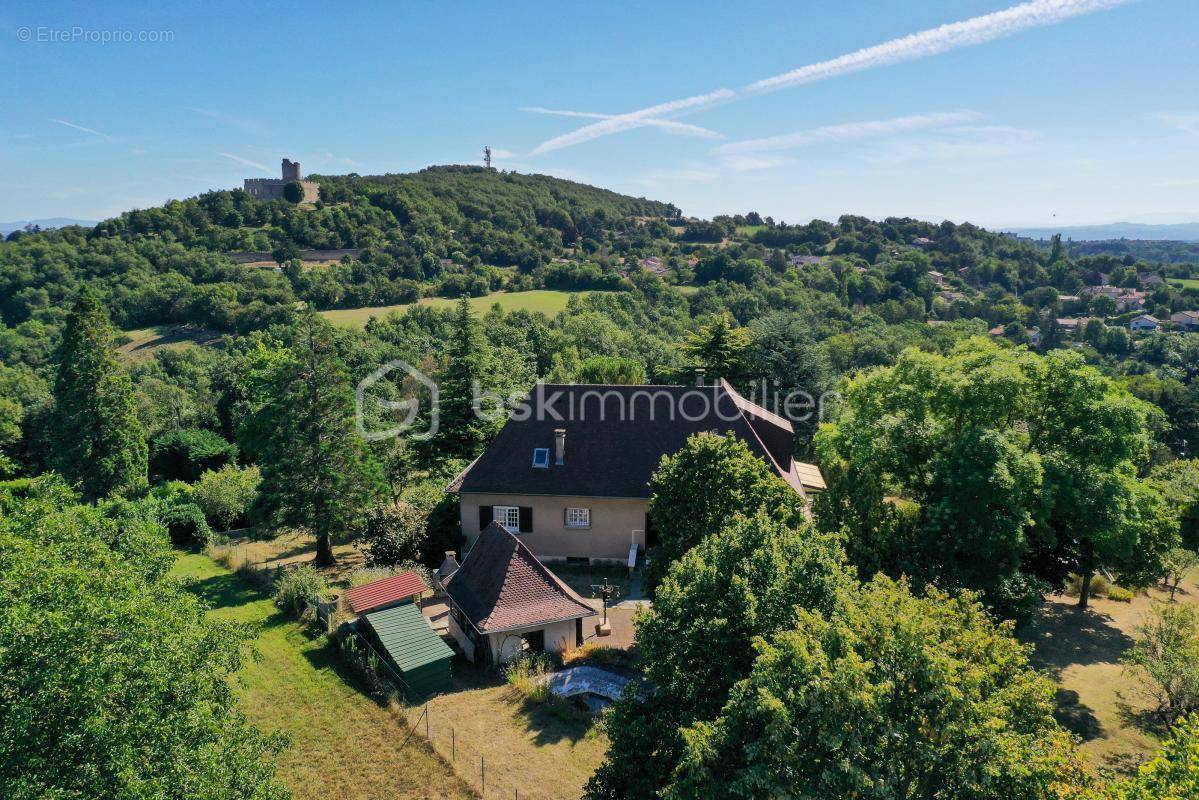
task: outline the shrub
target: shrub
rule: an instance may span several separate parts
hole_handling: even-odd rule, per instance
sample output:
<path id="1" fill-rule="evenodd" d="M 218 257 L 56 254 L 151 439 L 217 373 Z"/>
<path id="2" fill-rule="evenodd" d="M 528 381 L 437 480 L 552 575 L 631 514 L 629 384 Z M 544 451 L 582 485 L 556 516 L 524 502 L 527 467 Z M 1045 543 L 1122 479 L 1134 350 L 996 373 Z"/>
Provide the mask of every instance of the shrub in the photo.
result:
<path id="1" fill-rule="evenodd" d="M 403 501 L 378 505 L 368 512 L 363 538 L 366 544 L 366 558 L 368 565 L 376 567 L 391 567 L 399 564 L 418 560 L 426 537 L 426 518 L 423 512 L 413 504 Z"/>
<path id="2" fill-rule="evenodd" d="M 303 616 L 309 605 L 315 605 L 328 590 L 328 585 L 324 576 L 311 566 L 304 565 L 285 572 L 275 583 L 274 600 L 277 606 L 298 618 Z"/>
<path id="3" fill-rule="evenodd" d="M 282 194 L 284 199 L 293 204 L 298 204 L 304 199 L 304 189 L 302 185 L 299 181 L 292 180 L 286 183 L 283 188 Z"/>
<path id="4" fill-rule="evenodd" d="M 423 565 L 415 562 L 403 562 L 392 567 L 366 567 L 354 570 L 348 577 L 349 584 L 351 588 L 387 578 L 409 571 L 415 572 L 420 575 L 427 587 L 433 587 L 434 583 L 431 570 Z"/>
<path id="5" fill-rule="evenodd" d="M 565 651 L 562 656 L 563 666 L 569 666 L 592 665 L 602 667 L 612 667 L 632 669 L 636 666 L 636 656 L 630 651 L 591 642 Z"/>
<path id="6" fill-rule="evenodd" d="M 169 431 L 156 438 L 151 446 L 150 459 L 150 473 L 159 475 L 166 480 L 195 481 L 205 470 L 216 470 L 237 457 L 238 449 L 215 432 L 194 427 Z"/>
<path id="7" fill-rule="evenodd" d="M 543 653 L 523 653 L 509 661 L 505 668 L 505 673 L 508 683 L 515 688 L 528 699 L 537 702 L 546 702 L 555 698 L 542 678 L 554 672 L 557 666 L 552 654 Z"/>
<path id="8" fill-rule="evenodd" d="M 1134 596 L 1134 591 L 1114 585 L 1110 585 L 1107 591 L 1107 595 L 1108 599 L 1119 602 L 1131 602 Z"/>
<path id="9" fill-rule="evenodd" d="M 232 464 L 228 464 L 217 471 L 205 471 L 193 487 L 194 498 L 208 519 L 221 530 L 227 530 L 238 522 L 243 522 L 256 498 L 261 477 L 258 467 L 254 466 L 240 468 Z"/>
<path id="10" fill-rule="evenodd" d="M 1096 574 L 1091 576 L 1090 587 L 1090 592 L 1091 596 L 1106 596 L 1109 589 L 1109 581 L 1102 575 Z M 1068 577 L 1066 588 L 1066 593 L 1076 596 L 1080 594 L 1082 586 L 1082 577 L 1072 572 Z"/>

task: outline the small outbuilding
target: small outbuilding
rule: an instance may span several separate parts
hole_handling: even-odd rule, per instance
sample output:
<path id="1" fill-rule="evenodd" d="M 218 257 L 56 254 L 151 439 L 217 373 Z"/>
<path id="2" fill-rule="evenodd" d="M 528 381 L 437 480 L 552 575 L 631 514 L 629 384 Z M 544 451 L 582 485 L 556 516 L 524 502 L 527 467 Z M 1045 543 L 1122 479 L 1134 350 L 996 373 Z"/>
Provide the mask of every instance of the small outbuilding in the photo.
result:
<path id="1" fill-rule="evenodd" d="M 412 702 L 421 702 L 433 695 L 452 690 L 451 660 L 454 652 L 432 629 L 419 608 L 413 602 L 365 614 L 360 620 L 361 632 L 386 658 L 404 683 L 408 699 Z"/>
<path id="2" fill-rule="evenodd" d="M 480 664 L 504 663 L 522 652 L 557 652 L 583 644 L 583 619 L 598 614 L 591 606 L 540 562 L 521 539 L 493 520 L 481 533 L 457 570 L 443 582 L 451 608 L 449 630 L 468 659 Z"/>
<path id="3" fill-rule="evenodd" d="M 348 589 L 345 593 L 345 598 L 354 614 L 360 615 L 401 604 L 414 602 L 428 588 L 420 575 L 412 571 L 407 571 L 403 573 Z"/>

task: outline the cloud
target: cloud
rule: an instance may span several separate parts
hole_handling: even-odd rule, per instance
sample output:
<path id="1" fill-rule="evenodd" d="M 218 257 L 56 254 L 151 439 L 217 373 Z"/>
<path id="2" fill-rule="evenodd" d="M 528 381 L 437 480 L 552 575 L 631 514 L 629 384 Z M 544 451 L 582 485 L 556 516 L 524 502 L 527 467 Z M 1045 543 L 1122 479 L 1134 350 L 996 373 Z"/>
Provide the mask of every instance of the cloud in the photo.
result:
<path id="1" fill-rule="evenodd" d="M 1199 113 L 1176 113 L 1174 114 L 1165 114 L 1161 115 L 1161 119 L 1167 124 L 1172 127 L 1187 133 L 1199 133 Z"/>
<path id="2" fill-rule="evenodd" d="M 667 102 L 636 111 L 612 116 L 569 133 L 545 141 L 532 150 L 530 154 L 534 156 L 593 140 L 613 133 L 654 124 L 657 118 L 710 106 L 733 98 L 736 93 L 728 89 L 720 89 L 709 93 Z"/>
<path id="3" fill-rule="evenodd" d="M 711 149 L 714 155 L 726 157 L 792 149 L 814 144 L 897 134 L 924 129 L 956 125 L 977 120 L 982 116 L 976 111 L 964 110 L 897 117 L 887 119 L 831 125 L 776 136 L 744 140 L 724 144 Z"/>
<path id="4" fill-rule="evenodd" d="M 194 107 L 184 107 L 186 110 L 251 134 L 258 135 L 266 135 L 267 131 L 265 127 L 257 121 L 234 114 L 230 114 L 216 110 Z"/>
<path id="5" fill-rule="evenodd" d="M 664 119 L 646 119 L 642 124 L 659 128 L 665 132 L 708 139 L 724 139 L 724 135 L 715 131 L 695 125 Z M 616 118 L 618 115 L 589 112 L 551 109 L 540 107 L 523 107 L 522 111 L 533 113 L 571 117 L 587 118 L 608 120 Z"/>
<path id="6" fill-rule="evenodd" d="M 1133 0 L 1034 0 L 999 11 L 912 34 L 831 59 L 804 66 L 782 74 L 754 82 L 746 88 L 751 92 L 766 92 L 811 83 L 850 73 L 927 57 L 960 48 L 984 43 L 1032 28 L 1056 24 L 1074 17 L 1127 4 Z"/>
<path id="7" fill-rule="evenodd" d="M 221 152 L 217 154 L 231 160 L 239 164 L 256 168 L 264 172 L 271 172 L 271 169 L 265 165 L 258 162 L 225 152 Z"/>
<path id="8" fill-rule="evenodd" d="M 111 137 L 107 134 L 94 129 L 90 128 L 65 120 L 57 118 L 48 118 L 48 121 L 70 128 L 87 133 L 94 136 L 107 140 L 111 140 Z"/>
<path id="9" fill-rule="evenodd" d="M 1033 28 L 1056 24 L 1071 18 L 1128 4 L 1135 0 L 1033 0 L 1002 10 L 908 35 L 831 59 L 804 66 L 791 71 L 752 83 L 740 93 L 725 89 L 709 94 L 669 102 L 603 120 L 546 141 L 534 148 L 530 155 L 536 155 L 589 141 L 632 128 L 655 124 L 654 119 L 686 111 L 693 111 L 750 94 L 767 92 L 816 82 L 859 71 L 932 56 L 955 49 L 984 43 Z"/>

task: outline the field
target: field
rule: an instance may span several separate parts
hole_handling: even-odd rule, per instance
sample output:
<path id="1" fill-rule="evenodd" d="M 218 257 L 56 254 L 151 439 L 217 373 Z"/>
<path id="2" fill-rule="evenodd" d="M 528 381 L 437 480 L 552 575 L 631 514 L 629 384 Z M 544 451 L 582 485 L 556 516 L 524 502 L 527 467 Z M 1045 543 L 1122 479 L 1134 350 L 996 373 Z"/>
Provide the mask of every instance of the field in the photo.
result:
<path id="1" fill-rule="evenodd" d="M 1124 773 L 1149 756 L 1159 746 L 1158 729 L 1144 714 L 1146 704 L 1139 695 L 1137 682 L 1125 672 L 1118 659 L 1132 643 L 1135 629 L 1153 604 L 1166 602 L 1169 593 L 1153 587 L 1145 594 L 1138 594 L 1130 604 L 1093 597 L 1090 608 L 1083 612 L 1075 607 L 1076 598 L 1067 596 L 1051 597 L 1038 611 L 1036 617 L 1020 638 L 1036 645 L 1034 664 L 1048 672 L 1058 683 L 1059 720 L 1083 739 L 1083 749 L 1099 769 Z M 1179 590 L 1178 602 L 1199 602 L 1199 585 L 1193 572 Z"/>
<path id="2" fill-rule="evenodd" d="M 155 352 L 162 349 L 210 345 L 220 341 L 222 334 L 217 332 L 179 325 L 165 325 L 125 331 L 120 334 L 123 343 L 117 348 L 121 358 L 127 361 L 135 361 L 152 357 Z"/>
<path id="3" fill-rule="evenodd" d="M 1168 280 L 1169 284 L 1182 288 L 1199 289 L 1199 279 L 1187 278 L 1189 279 L 1173 278 Z"/>
<path id="4" fill-rule="evenodd" d="M 549 290 L 533 290 L 524 292 L 497 292 L 481 297 L 470 298 L 470 304 L 475 313 L 483 313 L 496 302 L 506 311 L 524 310 L 543 313 L 551 317 L 564 310 L 572 292 Z M 412 304 L 395 305 L 323 311 L 319 313 L 334 324 L 343 327 L 361 328 L 373 317 L 383 317 L 394 311 L 402 311 Z M 451 308 L 457 303 L 457 299 L 443 298 L 422 298 L 417 304 L 440 308 Z"/>
<path id="5" fill-rule="evenodd" d="M 258 658 L 246 664 L 238 675 L 241 706 L 252 721 L 265 730 L 281 730 L 289 735 L 293 744 L 278 759 L 279 774 L 298 800 L 351 800 L 442 798 L 453 800 L 479 797 L 472 788 L 456 777 L 446 762 L 431 750 L 423 738 L 415 735 L 403 745 L 409 731 L 401 707 L 384 707 L 363 693 L 323 641 L 309 638 L 296 623 L 284 616 L 260 590 L 201 554 L 184 554 L 177 560 L 173 574 L 195 580 L 193 590 L 212 604 L 215 617 L 261 626 L 253 645 Z"/>
<path id="6" fill-rule="evenodd" d="M 736 227 L 736 235 L 738 238 L 747 240 L 752 238 L 759 231 L 764 230 L 769 226 L 763 225 L 743 225 Z"/>

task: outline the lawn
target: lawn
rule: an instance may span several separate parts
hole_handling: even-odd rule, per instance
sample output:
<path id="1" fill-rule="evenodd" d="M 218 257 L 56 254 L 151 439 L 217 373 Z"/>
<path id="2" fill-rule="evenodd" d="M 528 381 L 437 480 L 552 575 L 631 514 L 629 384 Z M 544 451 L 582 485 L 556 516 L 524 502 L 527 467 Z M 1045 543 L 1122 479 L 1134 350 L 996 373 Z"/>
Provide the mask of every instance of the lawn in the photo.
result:
<path id="1" fill-rule="evenodd" d="M 1179 279 L 1173 278 L 1168 280 L 1169 284 L 1182 288 L 1186 288 L 1199 289 L 1199 279 Z"/>
<path id="2" fill-rule="evenodd" d="M 259 656 L 240 670 L 238 692 L 242 707 L 251 720 L 264 730 L 280 730 L 291 736 L 292 746 L 278 758 L 279 775 L 299 800 L 357 800 L 479 797 L 419 735 L 404 743 L 409 731 L 402 708 L 382 706 L 363 693 L 323 639 L 311 639 L 297 624 L 284 616 L 260 590 L 201 554 L 183 554 L 176 563 L 173 574 L 195 580 L 192 590 L 212 604 L 214 617 L 262 626 L 253 646 Z"/>
<path id="3" fill-rule="evenodd" d="M 1137 682 L 1125 673 L 1118 659 L 1132 643 L 1135 629 L 1153 604 L 1166 602 L 1169 593 L 1153 587 L 1145 594 L 1138 594 L 1130 604 L 1095 597 L 1085 612 L 1076 608 L 1076 598 L 1066 596 L 1050 597 L 1020 638 L 1035 645 L 1034 664 L 1048 672 L 1058 683 L 1059 720 L 1083 739 L 1083 749 L 1099 769 L 1127 772 L 1159 747 L 1157 727 L 1142 716 L 1147 705 L 1139 695 Z M 1199 601 L 1199 587 L 1192 572 L 1179 591 L 1179 602 Z"/>
<path id="4" fill-rule="evenodd" d="M 549 290 L 533 290 L 522 292 L 497 292 L 481 297 L 470 298 L 469 302 L 475 313 L 483 313 L 497 302 L 507 312 L 518 310 L 540 312 L 552 317 L 564 310 L 572 292 Z M 402 311 L 412 304 L 395 305 L 323 311 L 319 313 L 335 325 L 358 328 L 363 327 L 373 317 L 383 317 L 394 311 Z M 416 303 L 437 308 L 451 308 L 459 301 L 450 298 L 422 298 Z"/>
<path id="5" fill-rule="evenodd" d="M 440 756 L 450 761 L 462 779 L 479 788 L 481 765 L 485 768 L 487 797 L 513 798 L 519 790 L 521 800 L 574 800 L 582 795 L 583 786 L 603 760 L 608 748 L 608 740 L 584 715 L 573 710 L 530 703 L 518 691 L 500 679 L 479 672 L 462 660 L 454 661 L 455 692 L 432 699 L 428 705 L 429 737 Z M 409 720 L 416 725 L 422 709 L 409 710 Z"/>
<path id="6" fill-rule="evenodd" d="M 746 240 L 750 240 L 759 231 L 764 230 L 769 226 L 763 225 L 743 225 L 736 227 L 736 236 L 741 239 Z"/>

